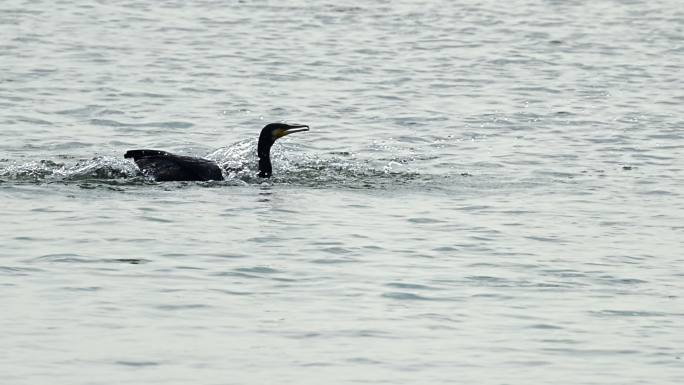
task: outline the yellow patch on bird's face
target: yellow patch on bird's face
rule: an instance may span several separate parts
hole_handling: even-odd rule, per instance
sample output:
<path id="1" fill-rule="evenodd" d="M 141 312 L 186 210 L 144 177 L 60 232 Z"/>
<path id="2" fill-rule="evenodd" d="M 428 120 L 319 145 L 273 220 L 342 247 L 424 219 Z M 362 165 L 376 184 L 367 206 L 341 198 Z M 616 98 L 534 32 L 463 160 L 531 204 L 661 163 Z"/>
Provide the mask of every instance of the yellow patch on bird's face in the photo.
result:
<path id="1" fill-rule="evenodd" d="M 280 138 L 286 135 L 287 135 L 287 131 L 283 129 L 275 129 L 274 131 L 273 129 L 272 135 L 275 139 Z"/>

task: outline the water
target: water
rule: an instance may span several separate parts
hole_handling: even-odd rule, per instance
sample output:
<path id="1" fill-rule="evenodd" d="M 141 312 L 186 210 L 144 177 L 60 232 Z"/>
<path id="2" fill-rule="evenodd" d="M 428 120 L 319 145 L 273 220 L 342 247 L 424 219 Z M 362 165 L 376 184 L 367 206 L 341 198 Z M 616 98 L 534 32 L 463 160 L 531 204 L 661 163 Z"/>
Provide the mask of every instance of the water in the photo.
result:
<path id="1" fill-rule="evenodd" d="M 516 1 L 352 2 L 200 1 L 3 1 L 0 5 L 0 203 L 0 300 L 0 375 L 2 384 L 453 384 L 681 384 L 684 380 L 683 236 L 684 148 L 681 69 L 684 64 L 684 9 L 678 1 Z M 154 183 L 140 176 L 122 154 L 131 148 L 154 148 L 207 157 L 242 171 L 226 175 L 226 182 Z M 274 179 L 264 181 L 254 177 L 256 136 L 263 124 L 283 120 L 311 125 L 312 131 L 283 139 L 274 146 Z"/>

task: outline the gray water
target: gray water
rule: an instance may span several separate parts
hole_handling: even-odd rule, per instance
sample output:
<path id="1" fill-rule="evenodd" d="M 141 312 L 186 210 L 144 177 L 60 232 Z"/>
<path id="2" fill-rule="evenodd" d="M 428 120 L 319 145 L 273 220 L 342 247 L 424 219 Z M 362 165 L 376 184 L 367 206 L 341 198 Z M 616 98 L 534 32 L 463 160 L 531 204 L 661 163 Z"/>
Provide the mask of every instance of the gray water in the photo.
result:
<path id="1" fill-rule="evenodd" d="M 0 1 L 0 305 L 0 384 L 485 384 L 681 384 L 684 380 L 684 115 L 681 70 L 684 65 L 684 7 L 680 1 L 346 1 Z M 122 154 L 132 148 L 152 148 L 212 158 L 231 170 L 223 182 L 157 183 L 144 178 Z M 279 121 L 309 124 L 312 130 L 280 140 L 273 148 L 275 178 L 256 179 L 256 137 L 263 124 Z"/>

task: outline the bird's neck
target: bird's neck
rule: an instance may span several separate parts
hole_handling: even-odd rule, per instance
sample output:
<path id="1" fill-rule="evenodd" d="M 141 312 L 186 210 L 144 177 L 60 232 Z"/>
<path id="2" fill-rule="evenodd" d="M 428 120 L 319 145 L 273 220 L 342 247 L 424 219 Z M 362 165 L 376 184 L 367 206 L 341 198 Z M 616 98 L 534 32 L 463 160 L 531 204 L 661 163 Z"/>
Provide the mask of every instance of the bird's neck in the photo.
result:
<path id="1" fill-rule="evenodd" d="M 259 173 L 258 176 L 264 178 L 269 178 L 272 174 L 272 166 L 270 158 L 270 147 L 267 147 L 260 144 L 258 147 L 259 169 Z"/>

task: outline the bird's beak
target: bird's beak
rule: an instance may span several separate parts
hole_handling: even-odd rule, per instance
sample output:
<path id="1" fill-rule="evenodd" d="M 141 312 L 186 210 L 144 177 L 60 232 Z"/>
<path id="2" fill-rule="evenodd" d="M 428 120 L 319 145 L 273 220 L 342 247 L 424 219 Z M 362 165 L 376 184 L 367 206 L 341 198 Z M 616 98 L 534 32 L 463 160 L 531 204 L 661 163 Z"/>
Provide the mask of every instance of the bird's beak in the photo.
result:
<path id="1" fill-rule="evenodd" d="M 288 128 L 280 130 L 276 133 L 276 137 L 278 138 L 294 133 L 299 132 L 306 131 L 310 130 L 308 125 L 300 125 L 296 124 L 294 125 L 288 125 Z"/>

